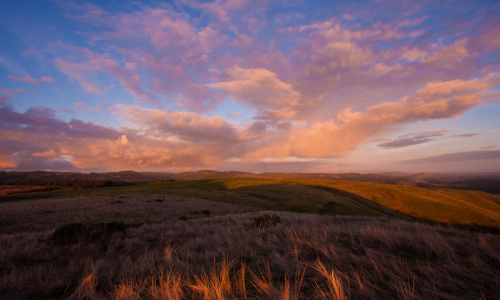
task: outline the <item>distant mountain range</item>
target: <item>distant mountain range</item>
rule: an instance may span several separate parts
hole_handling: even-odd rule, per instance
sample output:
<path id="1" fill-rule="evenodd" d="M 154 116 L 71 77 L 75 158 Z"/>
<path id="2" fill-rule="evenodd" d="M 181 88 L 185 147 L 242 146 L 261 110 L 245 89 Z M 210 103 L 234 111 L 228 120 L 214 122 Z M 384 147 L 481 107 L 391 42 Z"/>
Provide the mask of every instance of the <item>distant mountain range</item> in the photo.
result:
<path id="1" fill-rule="evenodd" d="M 478 174 L 448 174 L 426 173 L 407 174 L 398 172 L 390 173 L 375 173 L 371 174 L 351 173 L 282 173 L 278 172 L 254 173 L 235 171 L 228 171 L 222 172 L 211 170 L 201 170 L 194 172 L 174 173 L 126 171 L 99 173 L 79 173 L 40 171 L 24 172 L 0 172 L 0 185 L 27 185 L 72 187 L 79 188 L 112 186 L 134 184 L 142 184 L 169 181 L 179 181 L 202 180 L 224 178 L 245 178 L 268 177 L 319 179 L 336 180 L 406 185 L 427 188 L 447 188 L 467 190 L 479 190 L 494 194 L 500 194 L 500 173 Z"/>

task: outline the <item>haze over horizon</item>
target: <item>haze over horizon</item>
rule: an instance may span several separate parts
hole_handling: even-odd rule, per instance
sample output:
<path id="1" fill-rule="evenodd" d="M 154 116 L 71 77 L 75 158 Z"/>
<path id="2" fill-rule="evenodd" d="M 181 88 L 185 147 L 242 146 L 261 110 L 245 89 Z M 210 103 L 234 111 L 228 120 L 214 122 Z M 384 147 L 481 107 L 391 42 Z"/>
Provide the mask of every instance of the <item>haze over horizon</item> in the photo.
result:
<path id="1" fill-rule="evenodd" d="M 415 172 L 500 172 L 500 4 L 496 1 L 306 1 L 192 0 L 158 1 L 22 1 L 0 2 L 0 156 L 0 170 L 53 170 L 91 172 L 130 170 L 141 171 L 180 172 L 204 169 L 258 172 L 377 172 L 392 171 Z"/>

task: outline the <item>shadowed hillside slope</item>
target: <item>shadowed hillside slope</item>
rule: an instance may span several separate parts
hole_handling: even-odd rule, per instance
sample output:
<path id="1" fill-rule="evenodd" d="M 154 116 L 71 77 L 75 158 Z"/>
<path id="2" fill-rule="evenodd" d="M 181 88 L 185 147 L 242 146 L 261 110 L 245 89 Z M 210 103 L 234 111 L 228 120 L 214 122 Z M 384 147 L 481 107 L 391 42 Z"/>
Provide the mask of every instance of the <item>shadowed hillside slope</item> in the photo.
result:
<path id="1" fill-rule="evenodd" d="M 468 225 L 486 226 L 500 228 L 500 196 L 477 191 L 468 191 L 445 189 L 433 190 L 408 186 L 345 181 L 289 178 L 226 178 L 221 179 L 189 181 L 130 186 L 114 188 L 94 189 L 33 195 L 32 197 L 41 197 L 45 195 L 64 197 L 92 195 L 141 194 L 175 195 L 248 206 L 264 209 L 308 213 L 316 213 L 325 212 L 326 207 L 335 206 L 334 214 L 349 215 L 385 216 L 407 219 L 408 216 L 440 222 Z M 23 200 L 23 197 L 6 197 L 1 201 Z"/>

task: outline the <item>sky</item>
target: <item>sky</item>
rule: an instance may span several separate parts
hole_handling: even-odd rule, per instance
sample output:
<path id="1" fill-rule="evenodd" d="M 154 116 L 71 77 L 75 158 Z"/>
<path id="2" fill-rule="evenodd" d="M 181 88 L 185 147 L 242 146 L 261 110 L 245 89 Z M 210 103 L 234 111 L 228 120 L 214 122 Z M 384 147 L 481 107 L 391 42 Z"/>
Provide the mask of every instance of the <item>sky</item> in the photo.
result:
<path id="1" fill-rule="evenodd" d="M 500 1 L 355 1 L 258 0 L 92 1 L 0 1 L 0 171 L 40 170 L 94 172 L 127 170 L 169 172 L 193 171 L 203 169 L 260 172 L 496 172 L 500 169 Z"/>

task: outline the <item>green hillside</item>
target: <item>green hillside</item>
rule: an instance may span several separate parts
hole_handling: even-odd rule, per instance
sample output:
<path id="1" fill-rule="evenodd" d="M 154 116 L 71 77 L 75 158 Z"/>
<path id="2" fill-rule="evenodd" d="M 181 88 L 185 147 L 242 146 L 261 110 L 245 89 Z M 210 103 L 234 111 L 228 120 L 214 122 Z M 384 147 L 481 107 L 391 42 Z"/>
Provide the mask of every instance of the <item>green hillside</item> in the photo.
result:
<path id="1" fill-rule="evenodd" d="M 218 179 L 189 181 L 82 190 L 33 195 L 32 198 L 50 195 L 50 197 L 62 197 L 129 194 L 147 194 L 170 195 L 199 198 L 214 201 L 256 207 L 260 209 L 309 213 L 325 212 L 325 207 L 335 207 L 334 214 L 351 215 L 384 216 L 408 219 L 408 216 L 449 223 L 497 227 L 500 228 L 500 196 L 477 191 L 467 191 L 447 189 L 433 190 L 409 186 L 346 181 L 290 178 L 224 178 Z M 0 201 L 24 200 L 27 198 L 7 197 Z"/>
<path id="2" fill-rule="evenodd" d="M 303 212 L 319 212 L 324 205 L 329 202 L 335 202 L 341 206 L 341 214 L 347 214 L 401 216 L 398 212 L 414 217 L 443 222 L 485 226 L 500 227 L 500 196 L 493 195 L 478 191 L 467 191 L 447 189 L 439 190 L 432 190 L 408 186 L 330 180 L 265 178 L 232 178 L 225 179 L 194 181 L 166 184 L 151 188 L 174 193 L 194 196 L 212 200 L 256 206 L 267 209 L 284 210 Z"/>

